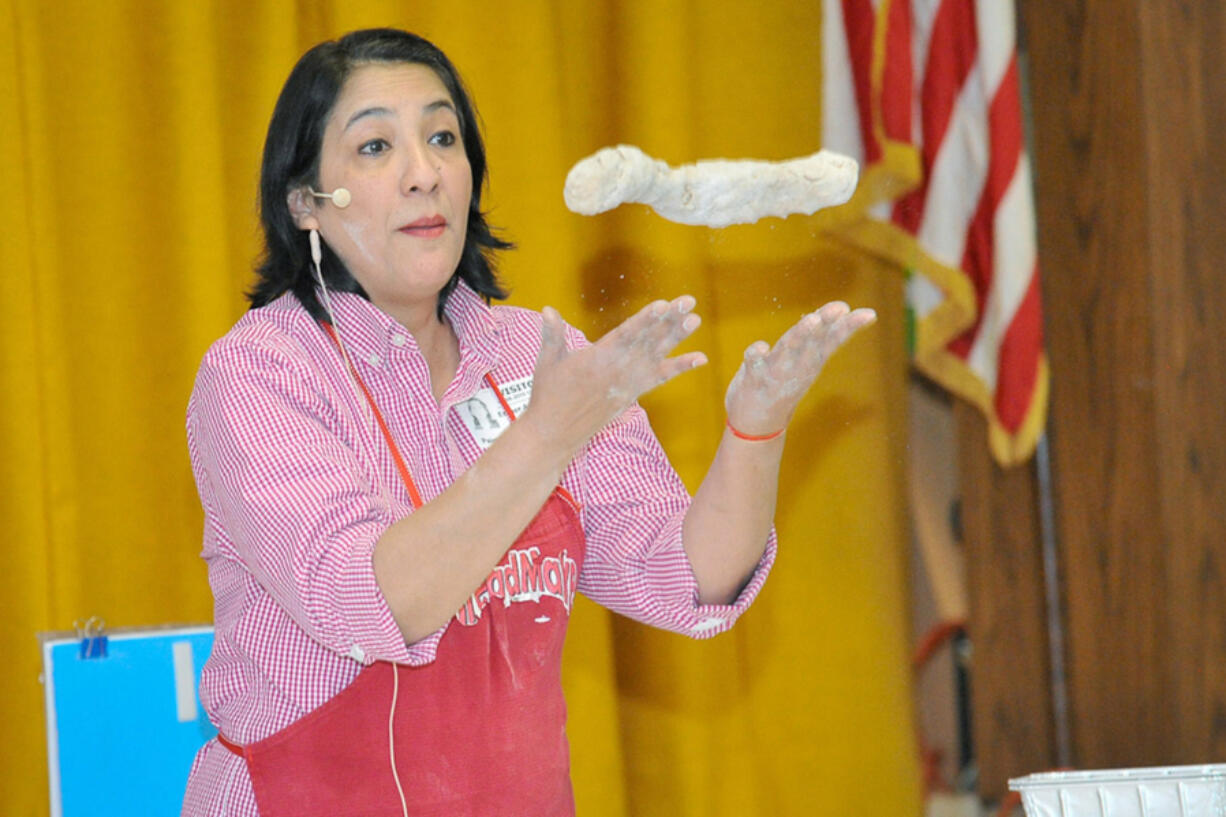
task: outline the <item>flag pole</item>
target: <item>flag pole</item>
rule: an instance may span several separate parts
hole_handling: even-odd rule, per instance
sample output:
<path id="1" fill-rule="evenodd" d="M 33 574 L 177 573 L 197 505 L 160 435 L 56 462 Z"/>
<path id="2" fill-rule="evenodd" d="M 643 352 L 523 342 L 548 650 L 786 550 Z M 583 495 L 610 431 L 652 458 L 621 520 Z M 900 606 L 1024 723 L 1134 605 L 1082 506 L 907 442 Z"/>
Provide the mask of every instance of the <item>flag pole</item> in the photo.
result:
<path id="1" fill-rule="evenodd" d="M 1052 482 L 1050 455 L 1047 433 L 1043 433 L 1038 440 L 1033 458 L 1038 490 L 1038 505 L 1044 576 L 1045 608 L 1048 639 L 1049 675 L 1057 766 L 1063 768 L 1072 767 L 1072 754 L 1069 724 L 1069 714 L 1064 642 L 1064 622 Z"/>

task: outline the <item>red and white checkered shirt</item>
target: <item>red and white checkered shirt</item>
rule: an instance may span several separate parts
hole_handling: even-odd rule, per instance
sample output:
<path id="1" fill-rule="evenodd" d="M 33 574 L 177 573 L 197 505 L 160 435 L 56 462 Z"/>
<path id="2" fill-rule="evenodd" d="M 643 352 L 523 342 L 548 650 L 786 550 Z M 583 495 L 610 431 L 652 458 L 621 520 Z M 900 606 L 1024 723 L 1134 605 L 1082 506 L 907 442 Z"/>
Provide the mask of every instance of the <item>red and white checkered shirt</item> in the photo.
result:
<path id="1" fill-rule="evenodd" d="M 335 696 L 375 659 L 418 665 L 432 661 L 445 628 L 414 644 L 405 644 L 374 578 L 371 553 L 381 533 L 413 508 L 389 450 L 334 343 L 290 295 L 251 311 L 206 353 L 187 412 L 188 444 L 205 518 L 203 552 L 215 601 L 215 646 L 202 672 L 201 699 L 213 723 L 232 741 L 244 745 L 275 733 Z M 425 502 L 438 495 L 475 461 L 507 420 L 484 377 L 488 371 L 517 412 L 527 399 L 540 342 L 541 315 L 515 307 L 490 307 L 462 282 L 447 300 L 446 315 L 460 339 L 461 364 L 440 405 L 433 396 L 426 362 L 404 327 L 357 295 L 331 294 L 336 326 L 347 352 L 383 415 Z M 595 436 L 565 471 L 561 484 L 579 501 L 587 547 L 578 590 L 602 606 L 648 624 L 701 638 L 727 630 L 755 598 L 775 557 L 773 530 L 755 575 L 732 606 L 698 605 L 696 581 L 681 543 L 682 520 L 691 498 L 653 435 L 645 414 L 637 404 Z M 256 806 L 244 760 L 210 740 L 193 763 L 183 809 L 185 815 L 257 815 Z M 568 345 L 575 349 L 587 342 L 578 331 L 568 328 Z"/>

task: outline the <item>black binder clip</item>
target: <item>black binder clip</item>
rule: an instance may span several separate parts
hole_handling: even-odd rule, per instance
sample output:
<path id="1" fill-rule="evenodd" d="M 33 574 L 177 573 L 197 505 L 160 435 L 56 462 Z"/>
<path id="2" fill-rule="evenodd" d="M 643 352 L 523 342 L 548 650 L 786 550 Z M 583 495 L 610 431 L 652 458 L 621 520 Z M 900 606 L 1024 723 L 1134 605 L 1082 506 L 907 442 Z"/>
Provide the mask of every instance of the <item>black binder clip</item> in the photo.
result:
<path id="1" fill-rule="evenodd" d="M 79 620 L 74 622 L 77 635 L 80 639 L 79 658 L 83 660 L 103 658 L 107 657 L 107 638 L 105 634 L 105 622 L 96 616 L 92 616 L 82 625 Z"/>

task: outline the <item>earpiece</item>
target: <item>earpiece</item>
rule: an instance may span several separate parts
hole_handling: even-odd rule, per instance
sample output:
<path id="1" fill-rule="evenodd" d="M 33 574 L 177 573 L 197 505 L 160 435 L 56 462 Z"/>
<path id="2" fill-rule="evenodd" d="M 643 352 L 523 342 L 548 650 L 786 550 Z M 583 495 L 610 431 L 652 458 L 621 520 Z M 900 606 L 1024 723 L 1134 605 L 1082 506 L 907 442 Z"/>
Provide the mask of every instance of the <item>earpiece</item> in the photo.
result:
<path id="1" fill-rule="evenodd" d="M 351 194 L 346 188 L 338 187 L 331 193 L 316 192 L 311 188 L 307 188 L 314 197 L 330 199 L 337 208 L 342 209 L 346 208 L 351 202 Z"/>
<path id="2" fill-rule="evenodd" d="M 322 258 L 320 239 L 318 231 L 312 228 L 309 232 L 309 241 L 312 259 L 318 271 Z"/>
<path id="3" fill-rule="evenodd" d="M 327 313 L 332 324 L 336 325 L 335 315 L 332 308 L 326 284 L 322 275 L 321 264 L 322 256 L 320 235 L 316 229 L 308 230 L 310 249 L 316 280 L 321 290 L 322 299 L 324 308 Z M 341 349 L 343 355 L 348 359 L 347 352 L 342 344 Z"/>

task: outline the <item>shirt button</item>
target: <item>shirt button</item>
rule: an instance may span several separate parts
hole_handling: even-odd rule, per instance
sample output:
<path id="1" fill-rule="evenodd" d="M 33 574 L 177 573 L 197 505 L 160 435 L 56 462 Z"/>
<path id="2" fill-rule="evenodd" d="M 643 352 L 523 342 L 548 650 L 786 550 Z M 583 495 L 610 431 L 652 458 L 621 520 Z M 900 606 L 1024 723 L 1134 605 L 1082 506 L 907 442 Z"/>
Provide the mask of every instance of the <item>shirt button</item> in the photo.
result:
<path id="1" fill-rule="evenodd" d="M 371 367 L 379 367 L 381 364 L 381 359 L 379 355 L 372 353 L 369 357 L 367 361 Z"/>
<path id="2" fill-rule="evenodd" d="M 693 633 L 702 633 L 720 626 L 726 622 L 722 618 L 709 617 L 690 628 Z"/>
<path id="3" fill-rule="evenodd" d="M 396 334 L 391 337 L 391 342 L 394 346 L 401 347 L 405 345 L 406 339 L 404 335 Z"/>

